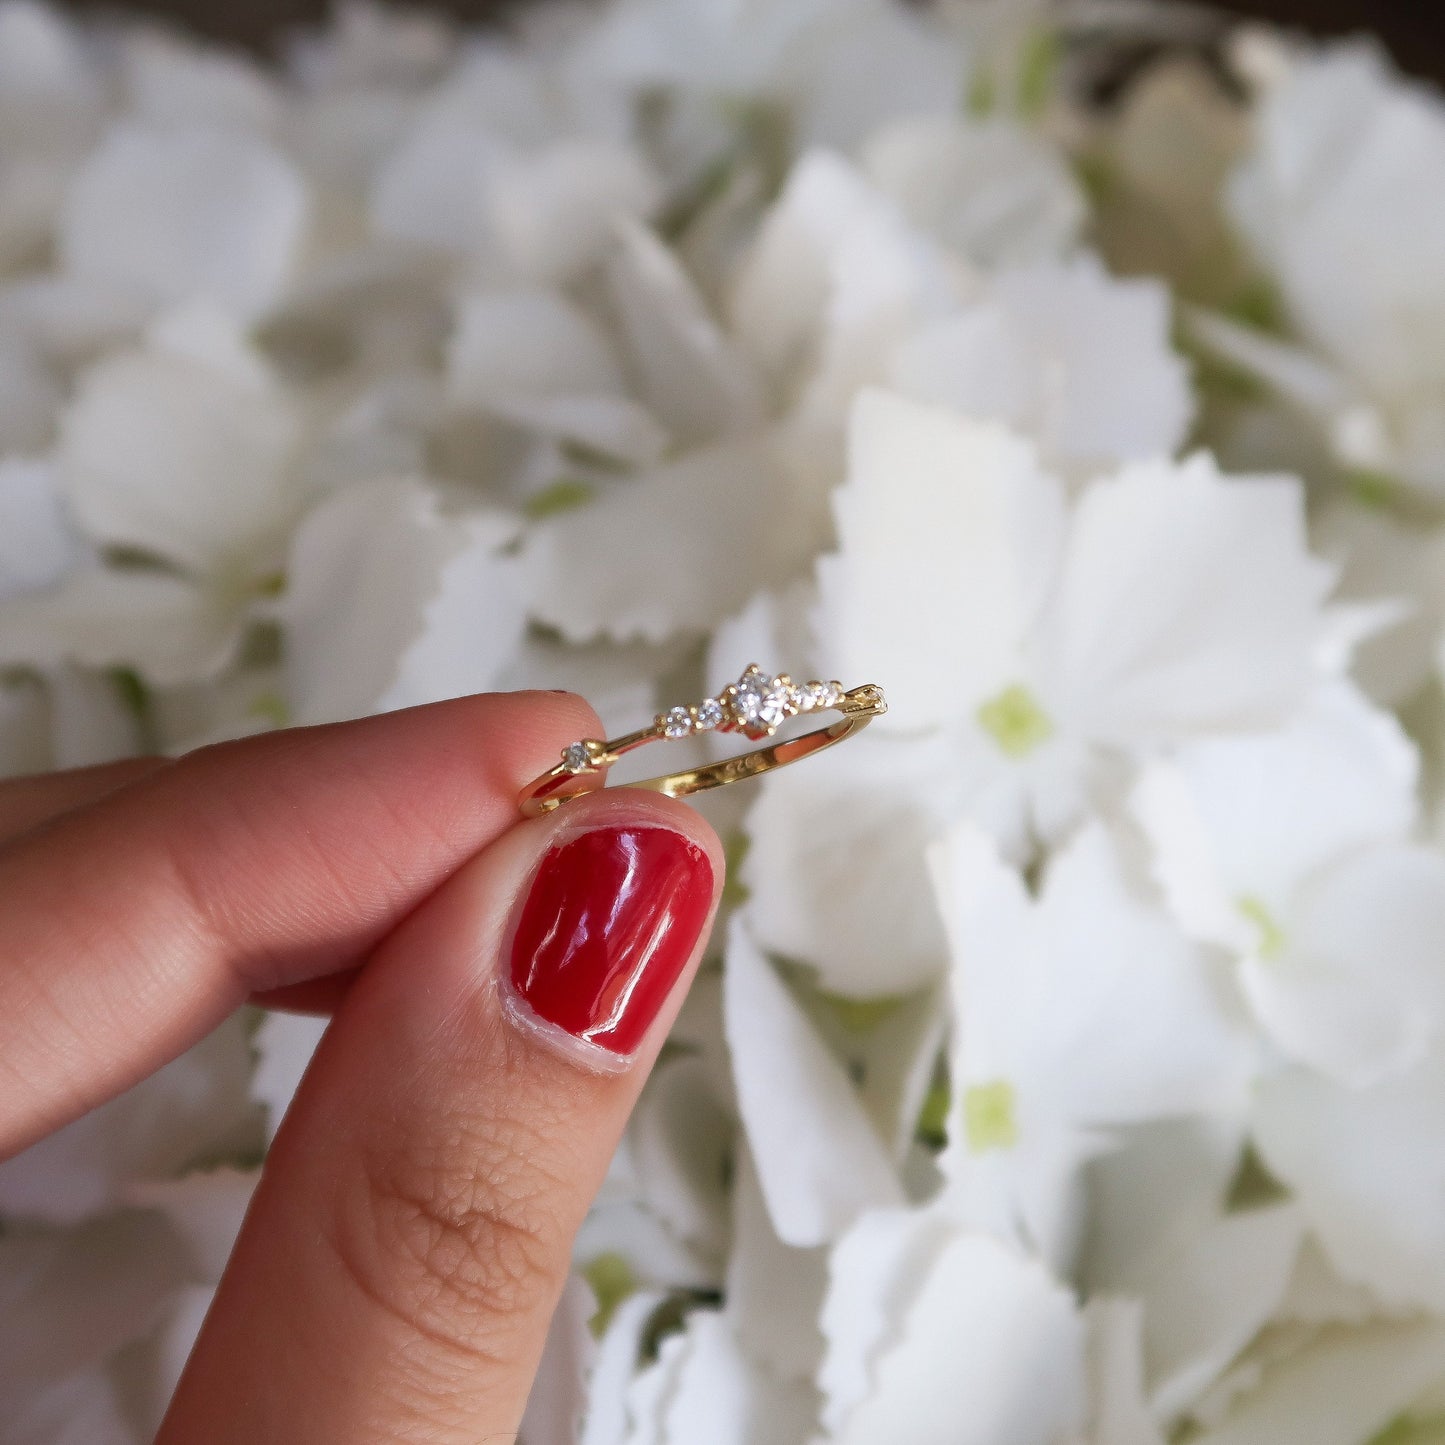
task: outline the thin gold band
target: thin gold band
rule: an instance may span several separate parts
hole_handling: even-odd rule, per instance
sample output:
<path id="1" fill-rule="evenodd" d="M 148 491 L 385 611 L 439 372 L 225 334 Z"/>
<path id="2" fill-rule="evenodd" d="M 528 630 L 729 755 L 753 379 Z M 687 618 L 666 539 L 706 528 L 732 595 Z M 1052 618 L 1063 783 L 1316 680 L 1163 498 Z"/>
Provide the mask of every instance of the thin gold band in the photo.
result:
<path id="1" fill-rule="evenodd" d="M 650 743 L 685 737 L 680 719 L 691 716 L 691 731 L 741 732 L 752 737 L 769 736 L 784 718 L 815 710 L 837 711 L 842 716 L 828 726 L 727 759 L 624 785 L 681 797 L 742 781 L 795 762 L 850 737 L 888 710 L 881 689 L 872 684 L 827 696 L 824 701 L 799 705 L 779 704 L 782 715 L 775 723 L 742 722 L 733 714 L 740 685 L 735 684 L 718 696 L 726 719 L 715 726 L 698 726 L 699 709 L 675 709 L 658 717 L 650 726 L 610 741 L 584 739 L 563 750 L 563 761 L 534 780 L 521 794 L 518 805 L 525 816 L 538 816 L 606 785 L 606 770 L 627 753 Z M 764 680 L 784 697 L 803 695 L 785 675 Z M 765 677 L 753 667 L 739 680 L 745 686 L 750 676 Z"/>

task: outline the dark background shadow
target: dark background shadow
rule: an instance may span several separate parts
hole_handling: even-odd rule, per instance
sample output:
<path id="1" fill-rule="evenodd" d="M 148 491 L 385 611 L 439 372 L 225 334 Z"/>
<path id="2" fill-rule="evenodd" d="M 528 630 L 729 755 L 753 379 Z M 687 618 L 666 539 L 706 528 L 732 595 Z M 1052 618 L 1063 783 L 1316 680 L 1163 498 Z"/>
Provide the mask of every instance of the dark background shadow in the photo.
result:
<path id="1" fill-rule="evenodd" d="M 1445 80 L 1445 7 L 1437 0 L 1223 0 L 1222 8 L 1329 35 L 1370 30 L 1386 42 L 1404 71 Z M 328 0 L 191 0 L 134 0 L 120 7 L 111 0 L 71 0 L 85 9 L 141 11 L 182 23 L 195 32 L 263 49 L 281 31 L 300 22 L 315 23 L 328 13 Z M 470 19 L 494 19 L 509 7 L 504 0 L 440 0 L 423 8 L 444 11 Z"/>

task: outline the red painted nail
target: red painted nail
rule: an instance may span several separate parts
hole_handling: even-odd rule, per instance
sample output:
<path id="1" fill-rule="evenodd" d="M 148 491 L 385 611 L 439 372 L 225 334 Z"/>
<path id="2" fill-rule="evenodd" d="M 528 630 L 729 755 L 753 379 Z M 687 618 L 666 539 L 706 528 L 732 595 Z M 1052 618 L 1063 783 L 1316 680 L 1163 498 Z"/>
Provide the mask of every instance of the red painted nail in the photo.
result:
<path id="1" fill-rule="evenodd" d="M 561 841 L 543 857 L 517 917 L 510 953 L 510 980 L 517 996 L 544 1022 L 622 1057 L 635 1052 L 693 951 L 709 916 L 715 879 L 708 855 L 688 838 L 668 828 L 633 825 L 598 828 Z"/>

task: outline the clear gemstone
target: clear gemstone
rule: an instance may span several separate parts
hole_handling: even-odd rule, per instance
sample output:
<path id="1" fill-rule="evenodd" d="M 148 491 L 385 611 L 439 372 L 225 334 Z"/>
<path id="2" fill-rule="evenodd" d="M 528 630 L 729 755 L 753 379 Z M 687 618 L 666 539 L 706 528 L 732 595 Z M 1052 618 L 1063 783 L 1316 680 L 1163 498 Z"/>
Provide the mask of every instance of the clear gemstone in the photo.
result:
<path id="1" fill-rule="evenodd" d="M 693 729 L 692 719 L 687 707 L 676 706 L 663 715 L 662 722 L 665 736 L 672 739 L 678 739 L 688 737 Z"/>
<path id="2" fill-rule="evenodd" d="M 591 755 L 585 743 L 580 741 L 569 744 L 563 751 L 562 756 L 563 764 L 569 771 L 576 772 L 588 770 L 591 766 Z"/>
<path id="3" fill-rule="evenodd" d="M 726 713 L 722 703 L 717 698 L 707 698 L 698 706 L 696 724 L 699 730 L 711 730 L 717 728 L 725 721 Z"/>
<path id="4" fill-rule="evenodd" d="M 830 681 L 820 685 L 821 693 L 819 705 L 825 707 L 837 707 L 844 699 L 844 690 L 838 682 Z"/>
<path id="5" fill-rule="evenodd" d="M 778 726 L 789 713 L 789 701 L 787 691 L 776 678 L 770 678 L 758 670 L 751 668 L 738 681 L 733 705 L 735 714 L 744 727 L 753 730 L 770 731 Z"/>

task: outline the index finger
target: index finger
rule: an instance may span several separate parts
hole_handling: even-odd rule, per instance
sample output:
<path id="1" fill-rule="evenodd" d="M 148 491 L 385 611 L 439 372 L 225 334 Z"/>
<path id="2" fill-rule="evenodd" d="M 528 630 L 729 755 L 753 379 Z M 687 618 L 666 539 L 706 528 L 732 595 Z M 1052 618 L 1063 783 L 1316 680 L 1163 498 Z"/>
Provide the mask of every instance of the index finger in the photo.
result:
<path id="1" fill-rule="evenodd" d="M 562 693 L 516 693 L 471 697 L 347 723 L 286 731 L 205 748 L 148 773 L 82 809 L 67 812 L 0 849 L 0 1157 L 14 1151 L 132 1084 L 197 1040 L 249 995 L 351 967 L 451 873 L 518 819 L 516 795 L 526 781 L 554 761 L 564 743 L 599 731 L 595 716 L 582 700 Z"/>

